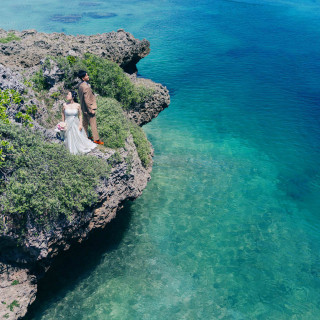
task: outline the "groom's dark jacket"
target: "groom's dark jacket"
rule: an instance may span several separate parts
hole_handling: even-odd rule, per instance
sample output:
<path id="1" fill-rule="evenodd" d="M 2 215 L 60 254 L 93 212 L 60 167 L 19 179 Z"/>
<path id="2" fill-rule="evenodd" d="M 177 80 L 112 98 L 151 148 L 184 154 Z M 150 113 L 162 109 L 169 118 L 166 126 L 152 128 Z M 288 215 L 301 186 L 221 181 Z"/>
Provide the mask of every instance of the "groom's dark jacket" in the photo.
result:
<path id="1" fill-rule="evenodd" d="M 78 90 L 79 94 L 80 102 L 83 114 L 84 113 L 92 113 L 93 109 L 94 111 L 97 109 L 97 105 L 96 100 L 91 88 L 88 84 L 87 82 L 83 81 L 80 85 Z"/>

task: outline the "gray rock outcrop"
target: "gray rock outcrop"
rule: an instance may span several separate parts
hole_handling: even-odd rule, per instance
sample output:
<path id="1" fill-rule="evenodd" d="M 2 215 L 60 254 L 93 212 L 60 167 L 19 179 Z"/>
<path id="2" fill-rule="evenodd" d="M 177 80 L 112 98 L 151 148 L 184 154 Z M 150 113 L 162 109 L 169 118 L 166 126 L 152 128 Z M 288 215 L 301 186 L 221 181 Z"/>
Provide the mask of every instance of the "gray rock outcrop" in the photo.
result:
<path id="1" fill-rule="evenodd" d="M 3 90 L 8 89 L 12 89 L 17 91 L 21 94 L 25 89 L 25 85 L 23 84 L 23 80 L 21 75 L 17 72 L 12 71 L 11 69 L 6 67 L 2 64 L 0 62 L 0 88 Z"/>
<path id="2" fill-rule="evenodd" d="M 29 269 L 0 262 L 0 319 L 18 319 L 22 317 L 26 314 L 27 308 L 33 303 L 36 298 L 36 287 L 37 289 L 36 281 L 36 277 L 30 274 Z"/>
<path id="3" fill-rule="evenodd" d="M 121 29 L 116 32 L 103 33 L 89 36 L 79 35 L 75 36 L 58 33 L 47 34 L 38 32 L 35 30 L 14 31 L 14 34 L 21 39 L 6 43 L 0 43 L 0 62 L 14 70 L 20 70 L 26 68 L 30 68 L 39 65 L 41 60 L 48 56 L 68 56 L 68 55 L 80 57 L 87 52 L 100 56 L 117 63 L 128 73 L 133 73 L 137 71 L 136 64 L 150 52 L 150 44 L 146 39 L 141 40 L 135 39 L 131 34 Z M 9 32 L 0 28 L 0 38 L 6 38 Z"/>
<path id="4" fill-rule="evenodd" d="M 134 74 L 130 76 L 131 81 L 136 84 L 144 87 L 150 89 L 153 93 L 142 103 L 136 106 L 132 109 L 128 111 L 128 117 L 142 127 L 145 123 L 146 124 L 156 117 L 157 117 L 159 113 L 169 106 L 170 102 L 170 97 L 168 93 L 168 89 L 164 86 L 162 84 L 156 83 L 148 79 L 139 78 Z"/>

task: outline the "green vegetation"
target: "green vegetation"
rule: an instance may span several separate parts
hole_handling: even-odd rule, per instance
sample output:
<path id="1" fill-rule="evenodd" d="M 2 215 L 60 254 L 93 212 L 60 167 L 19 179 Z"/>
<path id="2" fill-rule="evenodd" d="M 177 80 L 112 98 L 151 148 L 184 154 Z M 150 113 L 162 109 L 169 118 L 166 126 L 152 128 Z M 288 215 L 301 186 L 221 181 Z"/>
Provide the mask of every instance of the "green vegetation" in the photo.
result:
<path id="1" fill-rule="evenodd" d="M 14 300 L 9 306 L 8 304 L 8 308 L 9 308 L 11 312 L 13 311 L 14 307 L 20 307 L 20 305 L 17 300 Z"/>
<path id="2" fill-rule="evenodd" d="M 144 167 L 148 166 L 151 160 L 151 146 L 144 133 L 143 129 L 134 123 L 131 123 L 130 128 L 130 133 L 132 134 L 134 143 L 137 149 L 138 154 L 141 161 Z"/>
<path id="3" fill-rule="evenodd" d="M 0 169 L 0 194 L 1 212 L 13 227 L 19 229 L 22 233 L 27 222 L 33 221 L 41 225 L 47 225 L 62 217 L 70 219 L 73 213 L 82 211 L 87 207 L 94 205 L 99 200 L 95 189 L 101 177 L 106 177 L 109 169 L 105 162 L 94 157 L 87 156 L 71 155 L 63 145 L 58 144 L 46 143 L 42 137 L 33 133 L 28 129 L 23 127 L 19 128 L 11 124 L 3 124 L 0 128 L 0 139 L 10 142 L 13 148 Z"/>
<path id="4" fill-rule="evenodd" d="M 116 151 L 112 156 L 108 158 L 108 163 L 112 166 L 114 166 L 122 161 L 121 155 L 120 155 L 118 151 Z"/>
<path id="5" fill-rule="evenodd" d="M 18 285 L 19 283 L 19 281 L 18 280 L 15 280 L 10 284 L 14 286 L 14 285 Z"/>
<path id="6" fill-rule="evenodd" d="M 141 86 L 135 86 L 125 74 L 121 68 L 115 63 L 88 53 L 83 61 L 83 62 L 90 77 L 90 82 L 94 90 L 102 96 L 111 97 L 120 102 L 124 109 L 128 109 L 133 107 L 138 104 L 142 103 L 149 96 L 153 93 L 153 92 Z"/>
<path id="7" fill-rule="evenodd" d="M 79 70 L 83 69 L 87 71 L 90 77 L 90 82 L 94 91 L 99 94 L 105 97 L 110 97 L 119 101 L 124 109 L 129 109 L 144 102 L 147 98 L 153 94 L 153 90 L 140 86 L 135 86 L 126 75 L 122 69 L 115 63 L 94 55 L 87 53 L 83 59 L 71 56 L 65 57 L 48 57 L 45 62 L 45 65 L 50 69 L 50 59 L 56 61 L 59 68 L 65 73 L 64 80 L 66 88 L 72 89 L 75 83 Z M 40 72 L 37 76 L 38 86 L 41 87 L 43 77 Z"/>
<path id="8" fill-rule="evenodd" d="M 46 90 L 49 89 L 49 88 L 44 78 L 43 71 L 41 68 L 40 70 L 35 73 L 31 78 L 32 83 L 34 84 L 34 89 L 36 89 L 38 91 Z"/>
<path id="9" fill-rule="evenodd" d="M 11 32 L 7 34 L 7 37 L 0 38 L 0 43 L 8 43 L 12 41 L 18 41 L 22 39 L 18 37 L 12 32 Z"/>
<path id="10" fill-rule="evenodd" d="M 7 108 L 12 104 L 19 104 L 21 101 L 21 97 L 19 93 L 14 90 L 7 89 L 5 90 L 0 90 L 0 121 L 5 123 L 9 123 L 9 121 L 6 112 Z"/>
<path id="11" fill-rule="evenodd" d="M 30 87 L 31 89 L 32 85 L 32 82 L 25 79 L 24 81 L 24 85 L 27 87 Z"/>
<path id="12" fill-rule="evenodd" d="M 129 132 L 129 121 L 124 115 L 120 103 L 115 100 L 110 98 L 106 98 L 98 97 L 97 102 L 99 106 L 99 112 L 97 112 L 97 125 L 100 137 L 105 143 L 105 146 L 115 149 L 118 148 L 125 147 L 125 140 L 128 136 Z"/>
<path id="13" fill-rule="evenodd" d="M 60 98 L 61 97 L 61 93 L 59 92 L 55 92 L 51 94 L 51 98 L 55 99 L 56 100 Z"/>
<path id="14" fill-rule="evenodd" d="M 99 112 L 97 112 L 97 126 L 101 138 L 105 143 L 106 146 L 110 148 L 117 148 L 124 147 L 126 138 L 128 137 L 131 132 L 134 142 L 137 148 L 138 154 L 142 162 L 142 163 L 146 168 L 149 164 L 151 159 L 151 146 L 144 133 L 143 129 L 125 117 L 122 111 L 121 104 L 114 99 L 98 97 L 97 102 L 99 106 Z"/>
<path id="15" fill-rule="evenodd" d="M 27 224 L 50 230 L 58 221 L 71 220 L 74 216 L 97 204 L 99 199 L 96 189 L 102 179 L 106 179 L 110 171 L 110 167 L 124 160 L 127 164 L 127 175 L 132 171 L 132 153 L 123 160 L 118 151 L 106 162 L 95 157 L 87 156 L 71 155 L 63 145 L 54 143 L 48 143 L 40 133 L 31 131 L 32 119 L 36 114 L 37 107 L 25 105 L 21 95 L 13 90 L 0 90 L 0 233 L 4 232 L 9 229 L 18 234 L 21 241 L 25 237 Z M 55 60 L 65 75 L 64 80 L 65 88 L 61 88 L 59 92 L 49 94 L 42 69 L 35 73 L 32 78 L 25 82 L 26 86 L 37 88 L 37 98 L 42 100 L 48 107 L 49 121 L 51 125 L 56 124 L 61 114 L 52 108 L 54 101 L 58 99 L 65 89 L 74 88 L 76 75 L 80 69 L 86 69 L 91 79 L 91 84 L 95 92 L 100 94 L 98 101 L 97 124 L 101 139 L 105 142 L 105 146 L 113 149 L 124 148 L 127 137 L 131 134 L 139 156 L 143 165 L 147 168 L 151 159 L 151 147 L 142 129 L 128 119 L 123 111 L 143 103 L 154 92 L 141 86 L 135 86 L 117 64 L 95 56 L 91 54 L 86 54 L 83 60 L 70 56 L 63 58 L 51 58 L 46 60 L 44 65 L 47 69 L 51 67 L 50 59 Z M 17 106 L 13 116 L 20 126 L 10 123 L 7 113 L 8 109 L 12 112 L 12 104 Z M 19 307 L 19 303 L 15 300 L 7 307 L 12 311 L 15 307 Z M 15 280 L 10 284 L 15 285 L 19 284 L 19 280 Z"/>
<path id="16" fill-rule="evenodd" d="M 127 165 L 126 173 L 127 175 L 131 172 L 132 168 L 132 165 L 133 157 L 131 153 L 125 158 L 125 161 Z"/>
<path id="17" fill-rule="evenodd" d="M 16 91 L 11 89 L 7 89 L 5 90 L 0 90 L 0 121 L 7 123 L 9 122 L 6 112 L 7 108 L 12 104 L 18 104 L 18 105 L 22 102 L 22 98 L 19 92 Z M 33 106 L 26 106 L 24 112 L 20 111 L 15 114 L 15 117 L 17 121 L 25 125 L 26 126 L 32 127 L 33 126 L 32 121 L 32 117 L 30 116 L 35 116 L 37 110 L 36 106 L 32 105 Z"/>

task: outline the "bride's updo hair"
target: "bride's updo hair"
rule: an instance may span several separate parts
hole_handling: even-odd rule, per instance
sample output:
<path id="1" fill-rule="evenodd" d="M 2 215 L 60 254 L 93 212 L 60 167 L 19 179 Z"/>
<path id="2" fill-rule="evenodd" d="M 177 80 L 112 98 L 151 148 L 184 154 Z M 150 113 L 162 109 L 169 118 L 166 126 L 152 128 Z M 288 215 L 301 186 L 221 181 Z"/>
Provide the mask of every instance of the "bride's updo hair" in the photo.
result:
<path id="1" fill-rule="evenodd" d="M 72 97 L 73 101 L 77 103 L 78 101 L 77 96 L 77 92 L 72 90 L 71 92 L 70 90 Z"/>

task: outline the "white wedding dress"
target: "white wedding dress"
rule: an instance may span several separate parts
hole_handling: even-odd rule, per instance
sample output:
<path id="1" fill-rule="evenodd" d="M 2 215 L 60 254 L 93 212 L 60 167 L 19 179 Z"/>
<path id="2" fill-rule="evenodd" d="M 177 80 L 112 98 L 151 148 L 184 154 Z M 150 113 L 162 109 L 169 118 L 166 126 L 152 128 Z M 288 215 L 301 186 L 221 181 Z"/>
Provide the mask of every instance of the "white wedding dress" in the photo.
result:
<path id="1" fill-rule="evenodd" d="M 78 109 L 74 108 L 65 108 L 64 111 L 65 117 L 65 121 L 67 124 L 67 129 L 64 135 L 64 143 L 67 148 L 71 154 L 79 154 L 88 153 L 96 147 L 96 144 L 89 140 L 84 129 L 79 130 L 79 124 Z"/>

